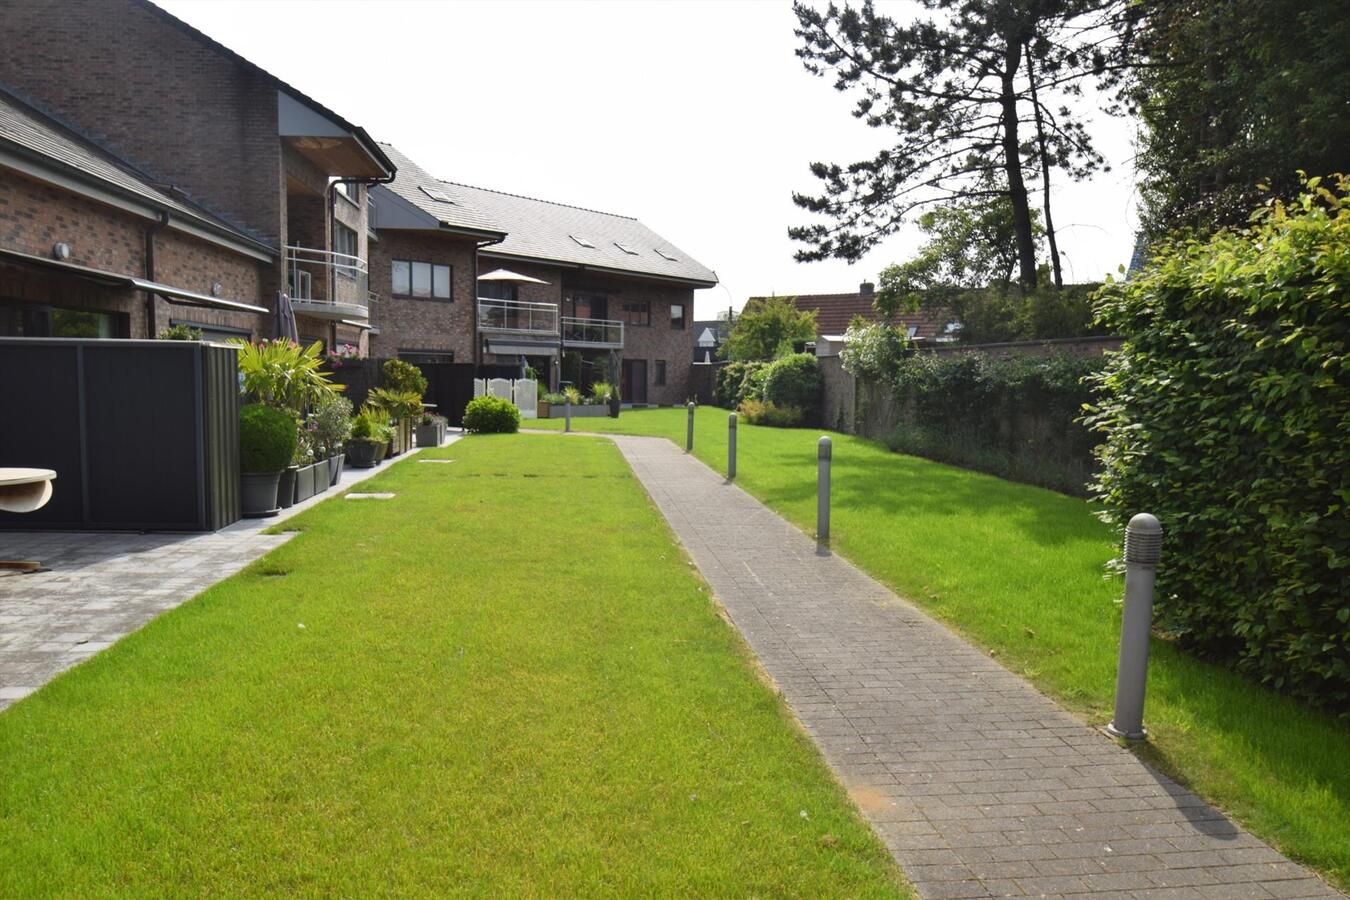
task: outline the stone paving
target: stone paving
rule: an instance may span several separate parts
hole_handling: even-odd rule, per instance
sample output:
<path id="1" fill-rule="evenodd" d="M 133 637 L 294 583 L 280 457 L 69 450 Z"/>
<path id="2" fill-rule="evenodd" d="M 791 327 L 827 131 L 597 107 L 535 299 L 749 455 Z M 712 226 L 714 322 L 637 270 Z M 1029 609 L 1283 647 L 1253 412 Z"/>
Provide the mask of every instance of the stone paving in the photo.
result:
<path id="1" fill-rule="evenodd" d="M 664 438 L 612 437 L 802 724 L 924 898 L 1082 895 L 1163 898 L 1290 898 L 1342 896 L 1195 797 L 1056 705 L 1033 688 L 850 564 L 818 547 L 815 541 Z M 814 477 L 814 460 L 807 460 L 803 477 Z"/>
<path id="2" fill-rule="evenodd" d="M 219 532 L 202 534 L 64 532 L 0 532 L 0 558 L 40 559 L 52 571 L 32 574 L 0 574 L 0 711 L 50 680 L 143 625 L 162 612 L 184 602 L 290 539 L 291 534 L 265 535 L 262 531 L 384 470 L 383 466 L 370 469 L 345 469 L 339 485 L 272 518 L 241 521 Z"/>

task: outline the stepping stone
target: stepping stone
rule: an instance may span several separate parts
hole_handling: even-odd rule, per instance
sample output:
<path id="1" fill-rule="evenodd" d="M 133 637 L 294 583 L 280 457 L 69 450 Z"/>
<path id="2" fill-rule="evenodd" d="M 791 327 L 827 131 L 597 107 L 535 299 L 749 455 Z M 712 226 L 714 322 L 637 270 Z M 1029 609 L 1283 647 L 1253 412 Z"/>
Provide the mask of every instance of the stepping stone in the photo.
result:
<path id="1" fill-rule="evenodd" d="M 349 493 L 344 496 L 349 500 L 360 500 L 367 499 L 386 500 L 394 498 L 397 494 L 388 492 L 375 492 L 371 493 Z"/>

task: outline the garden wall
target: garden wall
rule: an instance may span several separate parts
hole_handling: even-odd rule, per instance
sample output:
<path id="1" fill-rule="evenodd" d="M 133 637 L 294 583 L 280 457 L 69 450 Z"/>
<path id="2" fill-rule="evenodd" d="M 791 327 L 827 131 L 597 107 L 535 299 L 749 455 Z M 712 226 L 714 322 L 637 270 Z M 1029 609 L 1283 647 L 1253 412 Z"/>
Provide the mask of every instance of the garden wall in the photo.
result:
<path id="1" fill-rule="evenodd" d="M 1092 454 L 1095 438 L 1077 419 L 1090 393 L 1081 376 L 1101 368 L 1103 351 L 1119 345 L 1116 338 L 974 346 L 921 351 L 905 357 L 894 379 L 856 378 L 843 370 L 839 356 L 820 359 L 825 386 L 824 419 L 829 427 L 887 443 L 892 449 L 1082 496 L 1095 465 Z"/>

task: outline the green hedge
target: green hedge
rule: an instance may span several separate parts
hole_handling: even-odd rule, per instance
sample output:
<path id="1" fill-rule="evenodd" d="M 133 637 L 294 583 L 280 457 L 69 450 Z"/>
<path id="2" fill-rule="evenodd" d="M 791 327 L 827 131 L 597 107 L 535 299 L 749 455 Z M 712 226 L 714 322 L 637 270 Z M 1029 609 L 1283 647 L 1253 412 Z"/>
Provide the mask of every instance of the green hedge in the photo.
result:
<path id="1" fill-rule="evenodd" d="M 467 405 L 463 420 L 463 428 L 468 433 L 514 433 L 518 431 L 520 420 L 520 413 L 516 406 L 503 398 L 491 396 L 479 396 L 471 400 Z"/>
<path id="2" fill-rule="evenodd" d="M 979 353 L 947 354 L 914 353 L 897 360 L 892 378 L 900 423 L 887 442 L 894 450 L 963 466 L 1081 496 L 1092 471 L 1094 436 L 1078 419 L 1092 392 L 1084 378 L 1103 369 L 1104 359 L 1071 356 L 993 358 Z"/>
<path id="3" fill-rule="evenodd" d="M 1157 603 L 1160 625 L 1195 651 L 1234 665 L 1270 686 L 1343 713 L 1350 713 L 1350 411 L 1350 364 L 1345 353 L 1350 330 L 1350 198 L 1344 182 L 1329 192 L 1315 183 L 1291 210 L 1272 205 L 1249 233 L 1222 233 L 1205 242 L 1191 241 L 1152 250 L 1153 263 L 1143 277 L 1105 289 L 1097 315 L 1113 332 L 1130 336 L 1101 381 L 1103 398 L 1089 421 L 1107 431 L 1096 490 L 1112 522 L 1121 527 L 1138 511 L 1157 515 L 1166 532 Z"/>
<path id="4" fill-rule="evenodd" d="M 800 411 L 801 420 L 798 424 L 819 425 L 823 386 L 819 363 L 813 353 L 799 353 L 782 357 L 773 361 L 767 368 L 763 382 L 763 400 L 781 409 L 795 409 Z"/>
<path id="5" fill-rule="evenodd" d="M 737 409 L 744 400 L 764 400 L 763 383 L 770 363 L 765 361 L 730 362 L 718 370 L 715 388 L 716 405 L 726 409 Z"/>

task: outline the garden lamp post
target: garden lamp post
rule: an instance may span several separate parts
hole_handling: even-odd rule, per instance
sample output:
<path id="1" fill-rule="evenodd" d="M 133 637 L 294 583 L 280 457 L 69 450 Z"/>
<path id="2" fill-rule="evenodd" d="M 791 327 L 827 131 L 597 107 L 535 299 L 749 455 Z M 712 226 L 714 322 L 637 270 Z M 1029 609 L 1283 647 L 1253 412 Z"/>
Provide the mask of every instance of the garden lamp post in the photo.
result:
<path id="1" fill-rule="evenodd" d="M 687 402 L 687 429 L 686 452 L 692 452 L 694 440 L 694 426 L 695 404 L 692 400 Z"/>
<path id="2" fill-rule="evenodd" d="M 736 472 L 737 432 L 737 414 L 733 412 L 728 415 L 728 460 L 727 465 L 728 481 L 735 480 Z"/>
<path id="3" fill-rule="evenodd" d="M 1129 740 L 1143 740 L 1148 736 L 1142 720 L 1145 695 L 1156 569 L 1160 560 L 1163 531 L 1157 519 L 1149 513 L 1139 513 L 1131 519 L 1125 531 L 1124 552 L 1126 570 L 1121 638 L 1119 649 L 1117 684 L 1113 719 L 1105 729 L 1112 736 Z"/>
<path id="4" fill-rule="evenodd" d="M 818 479 L 817 534 L 818 542 L 828 542 L 830 530 L 830 489 L 832 454 L 832 440 L 827 436 L 822 436 L 818 442 Z"/>

